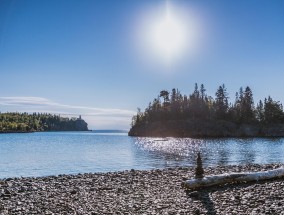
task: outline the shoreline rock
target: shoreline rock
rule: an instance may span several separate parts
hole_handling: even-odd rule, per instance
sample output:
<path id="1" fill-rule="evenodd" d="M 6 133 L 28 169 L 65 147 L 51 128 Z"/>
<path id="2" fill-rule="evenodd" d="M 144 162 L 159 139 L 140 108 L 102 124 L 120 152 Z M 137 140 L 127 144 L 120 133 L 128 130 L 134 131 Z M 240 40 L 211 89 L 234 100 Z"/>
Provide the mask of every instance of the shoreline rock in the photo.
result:
<path id="1" fill-rule="evenodd" d="M 128 134 L 129 136 L 152 137 L 182 137 L 205 138 L 215 138 L 230 137 L 234 138 L 261 137 L 284 137 L 284 124 L 271 124 L 267 125 L 253 124 L 239 124 L 227 121 L 222 120 L 216 121 L 204 120 L 206 121 L 194 120 L 170 120 L 168 121 L 163 121 L 147 123 L 141 123 L 134 126 L 129 130 Z"/>
<path id="2" fill-rule="evenodd" d="M 160 169 L 144 171 L 140 170 L 128 170 L 119 172 L 99 173 L 89 173 L 74 175 L 62 175 L 45 177 L 9 178 L 0 180 L 0 214 L 281 214 L 284 210 L 284 200 L 283 193 L 284 179 L 269 181 L 252 183 L 227 185 L 220 187 L 216 187 L 195 192 L 187 192 L 180 186 L 185 179 L 194 178 L 194 167 L 178 167 L 176 168 Z M 253 164 L 252 165 L 236 166 L 225 166 L 209 167 L 204 169 L 205 175 L 209 175 L 230 172 L 255 171 L 267 170 L 277 168 L 282 165 L 278 164 L 261 165 Z"/>

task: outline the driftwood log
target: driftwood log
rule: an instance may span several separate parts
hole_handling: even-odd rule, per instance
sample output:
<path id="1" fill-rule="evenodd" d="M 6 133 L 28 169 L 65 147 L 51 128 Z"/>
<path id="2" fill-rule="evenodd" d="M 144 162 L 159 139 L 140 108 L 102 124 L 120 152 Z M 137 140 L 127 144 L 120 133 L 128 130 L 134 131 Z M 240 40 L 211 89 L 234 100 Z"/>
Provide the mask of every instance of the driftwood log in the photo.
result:
<path id="1" fill-rule="evenodd" d="M 209 176 L 205 177 L 201 179 L 198 178 L 187 180 L 182 184 L 184 188 L 192 190 L 195 190 L 208 187 L 222 185 L 230 183 L 237 183 L 255 181 L 266 180 L 271 179 L 275 179 L 279 178 L 284 177 L 284 166 L 281 167 L 273 170 L 259 172 L 255 172 L 233 173 L 229 173 L 217 175 Z"/>

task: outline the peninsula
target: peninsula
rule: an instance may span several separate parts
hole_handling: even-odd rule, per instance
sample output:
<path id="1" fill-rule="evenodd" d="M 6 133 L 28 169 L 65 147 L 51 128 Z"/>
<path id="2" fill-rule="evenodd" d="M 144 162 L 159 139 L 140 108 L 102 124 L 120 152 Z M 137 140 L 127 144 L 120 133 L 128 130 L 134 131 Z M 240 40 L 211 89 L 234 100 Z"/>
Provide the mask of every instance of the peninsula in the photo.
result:
<path id="1" fill-rule="evenodd" d="M 182 95 L 179 90 L 174 88 L 171 92 L 164 90 L 161 91 L 157 98 L 155 98 L 143 112 L 138 107 L 138 112 L 132 119 L 131 128 L 129 132 L 129 136 L 140 136 L 163 137 L 169 136 L 176 137 L 284 137 L 284 118 L 283 107 L 281 103 L 273 100 L 270 96 L 260 101 L 255 105 L 252 91 L 250 87 L 240 88 L 236 94 L 234 103 L 229 103 L 229 99 L 227 90 L 224 84 L 218 87 L 214 98 L 206 94 L 206 89 L 202 83 L 199 87 L 196 83 L 193 93 L 189 95 Z"/>
<path id="2" fill-rule="evenodd" d="M 20 113 L 14 112 L 16 113 L 0 113 L 0 133 L 23 133 L 27 132 L 48 131 L 88 131 L 88 125 L 79 115 L 79 118 L 71 117 L 73 118 L 63 117 L 59 115 L 55 115 L 46 113 L 35 113 L 31 114 L 25 113 Z"/>

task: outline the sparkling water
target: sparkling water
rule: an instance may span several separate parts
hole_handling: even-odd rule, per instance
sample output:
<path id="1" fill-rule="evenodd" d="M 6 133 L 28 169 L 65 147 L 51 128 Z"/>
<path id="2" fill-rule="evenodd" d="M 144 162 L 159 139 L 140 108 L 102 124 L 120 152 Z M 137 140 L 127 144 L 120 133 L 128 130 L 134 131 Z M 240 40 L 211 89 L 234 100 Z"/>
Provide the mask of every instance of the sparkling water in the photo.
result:
<path id="1" fill-rule="evenodd" d="M 236 138 L 214 139 L 172 138 L 144 138 L 128 137 L 126 133 L 115 131 L 98 131 L 94 132 L 45 132 L 14 134 L 0 134 L 0 178 L 27 176 L 45 176 L 50 175 L 116 171 L 135 169 L 150 169 L 183 166 L 195 166 L 197 152 L 201 152 L 201 154 L 204 166 L 229 165 L 258 163 L 256 164 L 284 163 L 284 138 L 273 139 L 263 138 L 240 139 Z"/>

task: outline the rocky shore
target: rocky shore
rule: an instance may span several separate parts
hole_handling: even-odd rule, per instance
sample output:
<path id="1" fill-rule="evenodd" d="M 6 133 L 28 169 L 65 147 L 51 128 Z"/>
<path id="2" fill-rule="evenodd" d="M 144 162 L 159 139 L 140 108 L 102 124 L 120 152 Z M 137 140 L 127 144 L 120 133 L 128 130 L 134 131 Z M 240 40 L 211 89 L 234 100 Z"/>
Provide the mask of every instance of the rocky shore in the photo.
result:
<path id="1" fill-rule="evenodd" d="M 120 172 L 53 176 L 33 178 L 11 178 L 0 180 L 0 214 L 213 214 L 284 214 L 284 180 L 282 179 L 261 182 L 227 185 L 220 187 L 216 187 L 200 191 L 190 192 L 184 190 L 181 185 L 184 180 L 193 177 L 194 172 L 194 168 L 182 167 L 159 170 L 142 171 L 136 170 L 124 171 Z M 279 167 L 280 163 L 271 165 L 254 165 L 218 167 L 204 169 L 206 175 L 218 174 L 232 172 L 269 170 Z"/>

